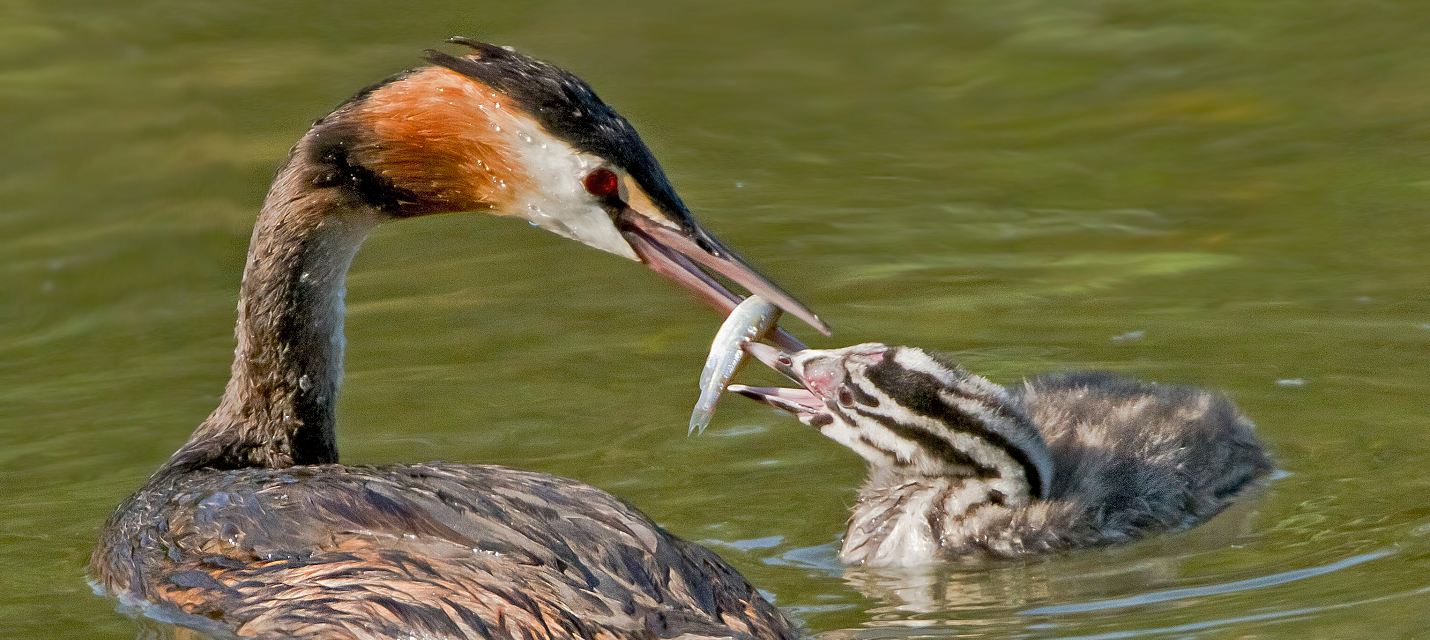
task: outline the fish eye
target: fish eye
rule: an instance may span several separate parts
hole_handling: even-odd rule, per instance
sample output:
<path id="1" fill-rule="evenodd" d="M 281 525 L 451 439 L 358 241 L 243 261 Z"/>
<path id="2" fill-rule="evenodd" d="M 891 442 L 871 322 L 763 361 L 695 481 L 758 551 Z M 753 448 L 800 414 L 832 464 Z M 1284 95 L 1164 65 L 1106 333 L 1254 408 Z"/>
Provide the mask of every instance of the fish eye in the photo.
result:
<path id="1" fill-rule="evenodd" d="M 599 198 L 606 199 L 618 196 L 619 184 L 616 174 L 607 168 L 598 168 L 585 176 L 583 183 L 588 193 Z"/>

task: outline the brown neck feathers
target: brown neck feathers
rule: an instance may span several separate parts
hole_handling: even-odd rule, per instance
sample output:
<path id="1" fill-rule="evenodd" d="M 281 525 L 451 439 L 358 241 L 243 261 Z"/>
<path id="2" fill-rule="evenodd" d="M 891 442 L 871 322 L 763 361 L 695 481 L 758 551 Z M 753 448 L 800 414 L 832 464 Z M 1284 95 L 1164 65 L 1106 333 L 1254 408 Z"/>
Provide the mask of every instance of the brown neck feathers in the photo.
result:
<path id="1" fill-rule="evenodd" d="M 256 467 L 277 468 L 300 464 L 335 463 L 338 458 L 334 432 L 336 398 L 342 374 L 345 275 L 364 237 L 385 217 L 382 212 L 339 188 L 321 188 L 327 168 L 313 164 L 301 143 L 273 184 L 253 232 L 238 305 L 237 344 L 232 373 L 219 406 L 166 465 L 165 470 Z"/>

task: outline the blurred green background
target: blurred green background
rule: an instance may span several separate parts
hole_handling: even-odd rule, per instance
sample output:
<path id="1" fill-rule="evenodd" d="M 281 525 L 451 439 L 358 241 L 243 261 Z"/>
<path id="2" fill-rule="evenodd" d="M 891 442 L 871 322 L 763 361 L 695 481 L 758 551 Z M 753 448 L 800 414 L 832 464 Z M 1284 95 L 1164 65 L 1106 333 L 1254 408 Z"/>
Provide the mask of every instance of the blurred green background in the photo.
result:
<path id="1" fill-rule="evenodd" d="M 458 34 L 510 45 L 576 71 L 636 125 L 700 220 L 836 326 L 833 340 L 788 326 L 819 347 L 875 340 L 951 351 L 973 370 L 1005 384 L 1046 369 L 1099 368 L 1226 389 L 1255 420 L 1285 473 L 1259 497 L 1188 534 L 1019 563 L 969 564 L 905 574 L 844 570 L 832 559 L 863 463 L 790 418 L 729 398 L 704 437 L 684 436 L 699 369 L 719 318 L 641 267 L 511 221 L 468 214 L 390 225 L 368 241 L 349 279 L 348 374 L 340 409 L 339 443 L 346 463 L 439 460 L 500 463 L 571 476 L 618 493 L 676 533 L 712 545 L 811 631 L 832 637 L 1417 637 L 1430 633 L 1430 437 L 1430 258 L 1430 153 L 1430 3 L 1387 0 L 970 0 L 962 2 L 369 2 L 0 0 L 0 636 L 36 638 L 128 638 L 138 627 L 86 587 L 82 569 L 100 523 L 212 409 L 228 372 L 237 284 L 252 220 L 278 162 L 311 122 L 363 86 L 416 63 L 422 51 Z"/>

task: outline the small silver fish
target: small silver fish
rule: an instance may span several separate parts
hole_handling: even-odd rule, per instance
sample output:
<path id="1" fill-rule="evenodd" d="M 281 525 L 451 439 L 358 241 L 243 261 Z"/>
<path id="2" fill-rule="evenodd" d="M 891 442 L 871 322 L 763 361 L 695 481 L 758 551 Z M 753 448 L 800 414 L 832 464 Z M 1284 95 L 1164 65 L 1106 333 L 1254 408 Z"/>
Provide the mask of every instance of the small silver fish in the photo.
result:
<path id="1" fill-rule="evenodd" d="M 719 398 L 748 355 L 740 346 L 743 342 L 753 342 L 764 338 L 777 324 L 781 313 L 780 309 L 758 296 L 751 295 L 733 309 L 715 336 L 700 379 L 701 394 L 691 416 L 688 433 L 703 433 L 710 421 Z"/>

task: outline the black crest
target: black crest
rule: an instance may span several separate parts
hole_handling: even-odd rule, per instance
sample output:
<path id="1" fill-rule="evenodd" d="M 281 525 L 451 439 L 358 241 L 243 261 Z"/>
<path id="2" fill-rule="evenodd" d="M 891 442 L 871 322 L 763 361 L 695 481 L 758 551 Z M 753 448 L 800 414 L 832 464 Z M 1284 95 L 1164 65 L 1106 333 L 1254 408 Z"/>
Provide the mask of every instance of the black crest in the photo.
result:
<path id="1" fill-rule="evenodd" d="M 504 47 L 453 37 L 452 42 L 471 47 L 476 53 L 459 57 L 433 50 L 427 51 L 426 60 L 481 82 L 504 95 L 533 117 L 550 133 L 578 150 L 610 160 L 629 172 L 651 198 L 669 217 L 689 227 L 689 212 L 670 185 L 661 168 L 629 122 L 602 101 L 587 83 L 568 71 Z"/>

